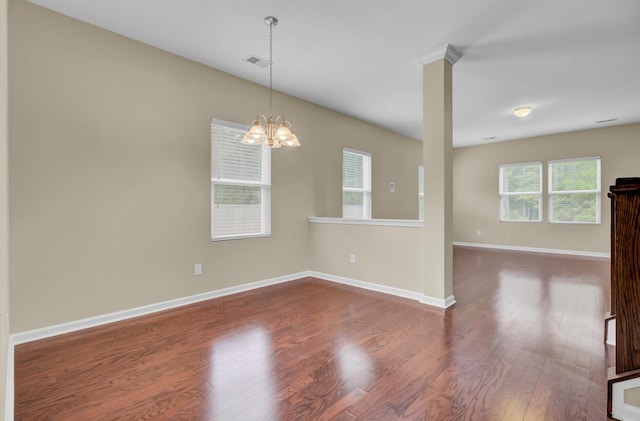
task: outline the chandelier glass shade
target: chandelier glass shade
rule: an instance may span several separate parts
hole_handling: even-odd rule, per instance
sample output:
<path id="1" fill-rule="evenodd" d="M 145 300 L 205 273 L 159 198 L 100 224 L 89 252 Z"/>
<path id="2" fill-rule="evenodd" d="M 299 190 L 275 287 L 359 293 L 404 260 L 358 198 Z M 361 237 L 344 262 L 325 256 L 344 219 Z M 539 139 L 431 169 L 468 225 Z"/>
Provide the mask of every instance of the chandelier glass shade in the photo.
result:
<path id="1" fill-rule="evenodd" d="M 243 144 L 254 145 L 261 145 L 272 148 L 279 148 L 283 146 L 297 147 L 301 145 L 297 137 L 293 131 L 291 123 L 281 115 L 274 118 L 272 112 L 272 102 L 273 95 L 272 82 L 273 76 L 272 65 L 273 45 L 272 38 L 273 26 L 278 25 L 278 19 L 272 16 L 267 16 L 264 20 L 265 24 L 269 25 L 270 43 L 269 74 L 269 118 L 264 115 L 260 115 L 252 122 L 251 126 L 244 136 L 241 141 Z"/>
<path id="2" fill-rule="evenodd" d="M 252 145 L 262 145 L 274 148 L 280 148 L 282 145 L 296 147 L 301 145 L 297 137 L 291 127 L 291 123 L 283 118 L 283 116 L 279 116 L 274 119 L 270 114 L 269 118 L 263 115 L 259 115 L 252 123 L 250 128 L 242 139 L 241 143 Z"/>

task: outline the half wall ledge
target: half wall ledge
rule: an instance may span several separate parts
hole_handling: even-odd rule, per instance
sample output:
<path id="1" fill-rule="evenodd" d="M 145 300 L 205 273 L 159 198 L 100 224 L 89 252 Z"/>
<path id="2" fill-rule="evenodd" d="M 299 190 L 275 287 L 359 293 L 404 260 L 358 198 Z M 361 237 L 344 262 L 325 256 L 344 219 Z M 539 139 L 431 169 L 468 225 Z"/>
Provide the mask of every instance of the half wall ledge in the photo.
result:
<path id="1" fill-rule="evenodd" d="M 357 225 L 388 226 L 407 227 L 424 227 L 423 221 L 419 220 L 389 219 L 349 219 L 329 217 L 309 217 L 308 220 L 312 223 L 334 224 Z"/>

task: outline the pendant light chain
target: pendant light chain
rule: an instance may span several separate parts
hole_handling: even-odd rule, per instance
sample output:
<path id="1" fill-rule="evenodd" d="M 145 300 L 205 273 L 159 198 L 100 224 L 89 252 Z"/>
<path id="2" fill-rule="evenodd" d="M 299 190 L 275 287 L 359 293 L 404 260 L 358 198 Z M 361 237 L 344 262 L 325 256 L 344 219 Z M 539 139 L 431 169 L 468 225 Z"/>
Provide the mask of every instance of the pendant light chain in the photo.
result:
<path id="1" fill-rule="evenodd" d="M 273 49 L 272 44 L 273 22 L 272 20 L 269 24 L 270 34 L 270 43 L 269 48 L 270 52 L 269 61 L 269 71 L 270 73 L 269 78 L 270 76 L 269 83 L 270 81 L 269 88 L 270 88 L 269 95 L 269 115 L 272 116 L 272 68 L 273 64 L 272 57 L 273 56 L 272 51 Z"/>
<path id="2" fill-rule="evenodd" d="M 249 145 L 263 145 L 269 148 L 277 149 L 283 146 L 292 147 L 296 147 L 300 146 L 299 140 L 293 130 L 291 123 L 280 114 L 275 119 L 272 114 L 273 96 L 273 26 L 278 24 L 278 19 L 273 16 L 268 16 L 264 18 L 264 22 L 269 25 L 269 113 L 268 117 L 261 114 L 253 121 L 249 129 L 241 140 L 241 143 Z"/>

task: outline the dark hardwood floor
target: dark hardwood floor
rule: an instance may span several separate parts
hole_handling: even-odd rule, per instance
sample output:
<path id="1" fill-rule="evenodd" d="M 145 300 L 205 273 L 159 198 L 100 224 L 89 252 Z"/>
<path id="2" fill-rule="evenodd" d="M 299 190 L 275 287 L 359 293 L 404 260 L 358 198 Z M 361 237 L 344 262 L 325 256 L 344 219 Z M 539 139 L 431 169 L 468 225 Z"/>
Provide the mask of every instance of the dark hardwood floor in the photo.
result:
<path id="1" fill-rule="evenodd" d="M 606 367 L 610 354 L 603 343 L 603 316 L 608 306 L 609 262 L 605 261 L 456 248 L 454 255 L 454 291 L 458 304 L 445 312 L 412 301 L 310 278 L 205 302 L 136 319 L 20 345 L 15 348 L 15 420 L 378 420 L 606 420 Z"/>

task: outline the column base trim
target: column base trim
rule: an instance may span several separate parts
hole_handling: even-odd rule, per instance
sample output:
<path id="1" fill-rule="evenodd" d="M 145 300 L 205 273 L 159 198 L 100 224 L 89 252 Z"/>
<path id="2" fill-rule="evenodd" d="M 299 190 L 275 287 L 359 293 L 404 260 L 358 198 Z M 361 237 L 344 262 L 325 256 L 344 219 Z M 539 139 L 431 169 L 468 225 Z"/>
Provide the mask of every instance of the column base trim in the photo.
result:
<path id="1" fill-rule="evenodd" d="M 454 295 L 451 295 L 443 299 L 441 298 L 437 298 L 423 295 L 420 300 L 421 303 L 437 307 L 446 309 L 454 305 L 456 302 Z"/>

